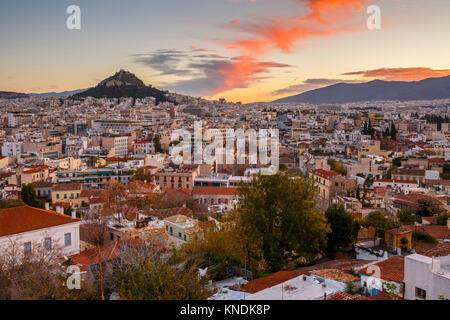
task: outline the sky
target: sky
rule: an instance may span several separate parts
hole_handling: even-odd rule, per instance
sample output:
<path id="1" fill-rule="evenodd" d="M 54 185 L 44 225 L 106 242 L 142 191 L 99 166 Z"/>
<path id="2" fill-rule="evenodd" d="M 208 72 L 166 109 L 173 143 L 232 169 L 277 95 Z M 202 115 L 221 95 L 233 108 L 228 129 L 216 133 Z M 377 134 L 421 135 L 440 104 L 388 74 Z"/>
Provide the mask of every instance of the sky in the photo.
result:
<path id="1" fill-rule="evenodd" d="M 215 99 L 224 98 L 230 101 L 252 102 L 269 101 L 340 82 L 362 82 L 377 79 L 398 81 L 415 81 L 427 78 L 450 75 L 450 1 L 444 0 L 132 0 L 38 0 L 0 1 L 0 90 L 30 93 L 57 92 L 91 87 L 121 69 L 134 73 L 147 84 L 183 94 Z M 79 5 L 81 12 L 81 30 L 70 30 L 66 27 L 67 9 L 71 5 Z M 372 31 L 366 26 L 370 15 L 366 10 L 371 4 L 380 7 L 381 29 Z"/>

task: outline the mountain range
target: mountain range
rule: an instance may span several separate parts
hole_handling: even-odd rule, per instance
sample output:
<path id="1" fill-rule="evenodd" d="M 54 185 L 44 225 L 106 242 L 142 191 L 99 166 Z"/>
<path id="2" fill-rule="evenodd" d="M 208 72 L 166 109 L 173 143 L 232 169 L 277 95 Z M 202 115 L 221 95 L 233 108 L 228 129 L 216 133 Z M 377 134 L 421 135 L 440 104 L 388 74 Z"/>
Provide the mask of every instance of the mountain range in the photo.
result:
<path id="1" fill-rule="evenodd" d="M 430 78 L 419 81 L 408 82 L 400 81 L 390 81 L 376 80 L 364 83 L 340 83 L 325 87 L 305 92 L 297 95 L 291 96 L 274 101 L 286 103 L 293 102 L 299 102 L 315 104 L 349 103 L 367 101 L 405 101 L 446 99 L 450 98 L 450 76 L 438 78 Z"/>
<path id="2" fill-rule="evenodd" d="M 278 102 L 286 103 L 295 102 L 317 104 L 347 103 L 369 101 L 402 101 L 450 99 L 450 76 L 438 78 L 430 78 L 419 81 L 408 82 L 402 81 L 388 81 L 378 80 L 362 83 L 340 83 L 325 87 L 309 91 L 296 95 L 280 99 L 272 102 L 280 103 Z M 29 94 L 0 91 L 0 98 L 12 99 L 33 96 L 48 96 L 82 98 L 88 97 L 101 98 L 109 98 L 132 97 L 137 98 L 154 97 L 157 103 L 167 101 L 165 92 L 144 84 L 144 82 L 128 71 L 121 70 L 112 76 L 100 82 L 96 87 L 56 93 L 54 92 L 37 94 L 33 93 Z"/>

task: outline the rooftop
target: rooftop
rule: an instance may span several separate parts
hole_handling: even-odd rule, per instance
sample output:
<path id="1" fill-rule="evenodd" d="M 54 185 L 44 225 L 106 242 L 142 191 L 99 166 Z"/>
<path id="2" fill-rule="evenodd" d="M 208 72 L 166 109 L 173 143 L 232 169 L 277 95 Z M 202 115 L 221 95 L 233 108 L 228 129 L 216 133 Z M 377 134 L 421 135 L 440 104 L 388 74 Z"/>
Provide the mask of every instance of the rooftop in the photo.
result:
<path id="1" fill-rule="evenodd" d="M 47 210 L 26 206 L 22 206 L 0 210 L 0 237 L 22 233 L 57 226 L 81 221 L 79 219 L 73 219 L 68 216 L 59 214 L 53 211 Z"/>

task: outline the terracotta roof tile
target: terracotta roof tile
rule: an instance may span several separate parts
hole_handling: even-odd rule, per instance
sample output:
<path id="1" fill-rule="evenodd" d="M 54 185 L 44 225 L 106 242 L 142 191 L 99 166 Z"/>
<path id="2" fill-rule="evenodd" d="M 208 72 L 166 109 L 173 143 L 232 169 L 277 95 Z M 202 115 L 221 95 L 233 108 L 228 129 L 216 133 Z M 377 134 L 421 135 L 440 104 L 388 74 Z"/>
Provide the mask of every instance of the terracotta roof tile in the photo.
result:
<path id="1" fill-rule="evenodd" d="M 0 210 L 0 237 L 10 235 L 57 226 L 81 221 L 79 219 L 73 219 L 68 216 L 59 214 L 53 211 L 26 206 L 18 207 Z"/>
<path id="2" fill-rule="evenodd" d="M 397 256 L 399 257 L 392 257 L 374 264 L 380 268 L 381 274 L 381 279 L 388 281 L 392 281 L 401 283 L 404 279 L 404 257 Z M 367 268 L 365 268 L 361 270 L 360 269 L 359 273 L 371 276 L 367 272 Z"/>

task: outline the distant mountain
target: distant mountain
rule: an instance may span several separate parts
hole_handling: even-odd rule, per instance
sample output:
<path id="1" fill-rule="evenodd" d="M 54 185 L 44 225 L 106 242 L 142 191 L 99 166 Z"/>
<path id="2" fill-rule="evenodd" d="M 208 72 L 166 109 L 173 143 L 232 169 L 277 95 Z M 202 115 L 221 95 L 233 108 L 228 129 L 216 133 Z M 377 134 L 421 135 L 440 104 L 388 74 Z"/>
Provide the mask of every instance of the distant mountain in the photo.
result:
<path id="1" fill-rule="evenodd" d="M 388 101 L 392 100 L 399 101 L 428 100 L 446 99 L 450 98 L 450 76 L 438 78 L 429 78 L 421 81 L 409 82 L 375 80 L 370 82 L 354 84 L 344 83 L 339 83 L 326 87 L 305 92 L 301 94 L 288 97 L 274 101 L 275 102 L 302 102 L 316 104 L 341 103 L 346 103 L 368 101 Z"/>
<path id="2" fill-rule="evenodd" d="M 95 87 L 74 95 L 74 98 L 90 97 L 99 98 L 111 98 L 132 97 L 137 98 L 154 97 L 158 103 L 166 101 L 165 92 L 144 84 L 144 82 L 139 79 L 133 74 L 124 70 L 121 70 L 109 78 L 102 81 Z"/>
<path id="3" fill-rule="evenodd" d="M 0 99 L 9 99 L 24 98 L 28 97 L 28 95 L 23 93 L 10 92 L 0 91 Z"/>
<path id="4" fill-rule="evenodd" d="M 81 93 L 90 89 L 90 88 L 88 89 L 80 89 L 71 91 L 57 92 L 39 93 L 30 93 L 29 96 L 48 97 L 66 97 L 71 96 L 76 94 Z"/>

